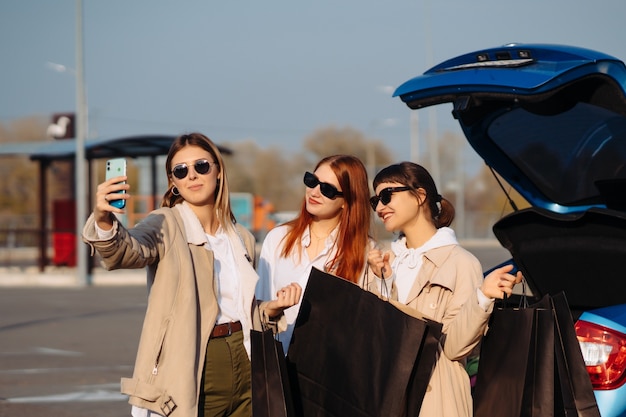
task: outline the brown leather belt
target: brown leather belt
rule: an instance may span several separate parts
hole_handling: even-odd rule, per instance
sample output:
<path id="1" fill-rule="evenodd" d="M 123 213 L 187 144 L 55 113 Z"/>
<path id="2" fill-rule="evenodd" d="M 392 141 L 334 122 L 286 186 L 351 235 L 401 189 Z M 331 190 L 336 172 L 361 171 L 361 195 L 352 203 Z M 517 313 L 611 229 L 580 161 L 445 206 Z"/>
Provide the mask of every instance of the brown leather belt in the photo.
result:
<path id="1" fill-rule="evenodd" d="M 215 325 L 209 338 L 218 338 L 225 337 L 229 336 L 234 333 L 242 330 L 242 325 L 240 321 L 232 322 L 220 324 Z"/>

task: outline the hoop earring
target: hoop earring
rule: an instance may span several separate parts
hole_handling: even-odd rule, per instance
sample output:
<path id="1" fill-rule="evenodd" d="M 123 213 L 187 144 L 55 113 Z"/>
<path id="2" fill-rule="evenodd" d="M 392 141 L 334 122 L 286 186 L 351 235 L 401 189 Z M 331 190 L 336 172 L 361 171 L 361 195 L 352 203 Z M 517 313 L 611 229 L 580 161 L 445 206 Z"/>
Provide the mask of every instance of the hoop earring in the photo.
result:
<path id="1" fill-rule="evenodd" d="M 173 186 L 171 190 L 171 192 L 174 196 L 178 196 L 180 195 L 179 191 L 176 186 Z"/>

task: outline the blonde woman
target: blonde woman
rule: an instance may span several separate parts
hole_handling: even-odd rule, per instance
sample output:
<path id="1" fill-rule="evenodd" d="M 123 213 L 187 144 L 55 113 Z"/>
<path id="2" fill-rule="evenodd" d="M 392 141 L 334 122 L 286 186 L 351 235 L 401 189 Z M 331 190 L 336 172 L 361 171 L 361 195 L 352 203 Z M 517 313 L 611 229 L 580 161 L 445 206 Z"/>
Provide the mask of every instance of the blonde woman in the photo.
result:
<path id="1" fill-rule="evenodd" d="M 164 416 L 180 417 L 215 416 L 251 417 L 251 383 L 249 353 L 249 334 L 255 316 L 279 316 L 283 309 L 297 303 L 302 289 L 297 285 L 288 285 L 281 290 L 282 298 L 260 305 L 261 314 L 252 314 L 255 304 L 254 291 L 258 278 L 254 269 L 255 243 L 251 233 L 236 223 L 230 205 L 225 165 L 219 150 L 209 138 L 199 133 L 181 135 L 173 142 L 166 159 L 165 169 L 168 180 L 168 188 L 162 200 L 162 206 L 129 231 L 119 223 L 114 215 L 124 212 L 108 203 L 112 198 L 119 199 L 118 191 L 128 189 L 125 176 L 114 178 L 99 185 L 97 189 L 95 207 L 84 228 L 83 237 L 101 256 L 107 269 L 130 268 L 147 268 L 149 298 L 132 378 L 122 378 L 122 393 L 128 395 L 133 417 Z M 126 192 L 121 198 L 130 198 Z"/>

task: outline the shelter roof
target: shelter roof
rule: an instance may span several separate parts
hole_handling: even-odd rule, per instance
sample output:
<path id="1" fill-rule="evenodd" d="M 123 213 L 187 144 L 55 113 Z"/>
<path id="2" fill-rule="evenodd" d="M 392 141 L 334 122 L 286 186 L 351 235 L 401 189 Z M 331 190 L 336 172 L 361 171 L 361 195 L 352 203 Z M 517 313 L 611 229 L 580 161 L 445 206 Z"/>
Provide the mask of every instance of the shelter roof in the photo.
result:
<path id="1" fill-rule="evenodd" d="M 140 135 L 110 139 L 91 139 L 85 141 L 85 156 L 87 160 L 104 158 L 123 157 L 158 156 L 167 154 L 172 143 L 177 136 L 169 135 Z M 76 139 L 60 139 L 44 141 L 0 144 L 0 156 L 28 155 L 31 160 L 48 161 L 56 160 L 73 159 L 75 155 L 76 145 Z M 231 154 L 232 150 L 218 145 L 219 150 L 224 154 Z"/>

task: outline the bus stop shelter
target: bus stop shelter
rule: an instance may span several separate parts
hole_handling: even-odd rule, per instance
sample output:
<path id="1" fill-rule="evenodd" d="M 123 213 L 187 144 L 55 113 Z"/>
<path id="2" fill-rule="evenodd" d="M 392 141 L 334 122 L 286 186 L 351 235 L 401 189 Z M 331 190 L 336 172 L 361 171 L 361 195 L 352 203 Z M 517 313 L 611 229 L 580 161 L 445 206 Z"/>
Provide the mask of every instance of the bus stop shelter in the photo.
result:
<path id="1" fill-rule="evenodd" d="M 77 142 L 73 139 L 64 139 L 38 142 L 9 143 L 0 145 L 0 156 L 26 156 L 39 164 L 38 177 L 38 215 L 39 219 L 38 230 L 40 235 L 38 239 L 38 264 L 39 268 L 42 272 L 47 264 L 47 249 L 49 234 L 51 229 L 48 224 L 48 194 L 47 173 L 52 161 L 74 161 Z M 139 135 L 109 139 L 93 139 L 85 141 L 85 156 L 88 168 L 88 184 L 92 184 L 92 164 L 94 160 L 121 157 L 133 158 L 142 157 L 149 157 L 149 180 L 151 195 L 156 199 L 157 189 L 157 176 L 156 157 L 167 154 L 171 145 L 177 136 L 169 135 Z M 88 201 L 87 206 L 90 213 L 93 196 L 93 191 L 89 185 L 87 195 Z M 223 154 L 232 154 L 229 149 L 219 146 L 218 147 Z M 76 172 L 74 168 L 72 178 L 74 185 Z M 75 228 L 75 222 L 73 222 L 74 233 L 80 233 Z M 153 207 L 156 207 L 156 201 L 153 201 Z"/>

